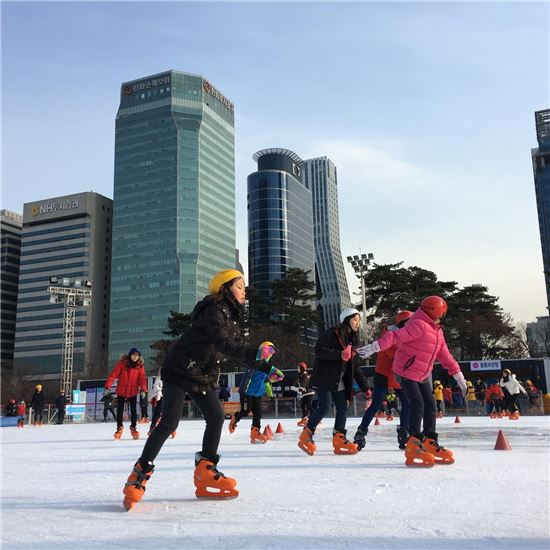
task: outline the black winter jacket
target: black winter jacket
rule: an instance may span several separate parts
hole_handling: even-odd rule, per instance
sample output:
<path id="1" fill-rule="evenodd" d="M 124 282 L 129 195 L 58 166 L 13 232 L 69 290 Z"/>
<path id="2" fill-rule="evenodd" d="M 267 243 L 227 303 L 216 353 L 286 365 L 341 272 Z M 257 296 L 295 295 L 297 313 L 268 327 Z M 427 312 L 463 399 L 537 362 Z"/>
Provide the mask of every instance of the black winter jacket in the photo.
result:
<path id="1" fill-rule="evenodd" d="M 366 391 L 368 387 L 364 376 L 360 368 L 359 357 L 356 353 L 349 361 L 345 362 L 341 359 L 341 352 L 351 341 L 354 337 L 350 334 L 347 338 L 343 329 L 339 328 L 332 328 L 321 335 L 317 342 L 315 350 L 316 355 L 313 373 L 311 377 L 311 386 L 314 388 L 334 392 L 338 390 L 339 382 L 343 371 L 344 373 L 343 380 L 347 398 L 350 401 L 352 397 L 353 380 L 355 379 L 362 391 Z M 356 348 L 357 342 L 353 342 Z"/>
<path id="2" fill-rule="evenodd" d="M 163 381 L 179 386 L 189 392 L 206 393 L 218 387 L 221 363 L 229 356 L 241 361 L 251 360 L 255 358 L 256 350 L 246 347 L 240 327 L 241 310 L 239 305 L 230 294 L 207 295 L 196 305 L 191 315 L 191 328 L 182 335 L 168 353 L 162 366 L 161 377 Z"/>
<path id="3" fill-rule="evenodd" d="M 29 403 L 29 406 L 36 410 L 42 410 L 44 407 L 44 393 L 43 391 L 37 392 L 39 391 L 35 391 Z"/>
<path id="4" fill-rule="evenodd" d="M 66 396 L 59 395 L 55 400 L 55 405 L 58 410 L 64 410 L 66 406 L 68 401 L 66 397 Z"/>

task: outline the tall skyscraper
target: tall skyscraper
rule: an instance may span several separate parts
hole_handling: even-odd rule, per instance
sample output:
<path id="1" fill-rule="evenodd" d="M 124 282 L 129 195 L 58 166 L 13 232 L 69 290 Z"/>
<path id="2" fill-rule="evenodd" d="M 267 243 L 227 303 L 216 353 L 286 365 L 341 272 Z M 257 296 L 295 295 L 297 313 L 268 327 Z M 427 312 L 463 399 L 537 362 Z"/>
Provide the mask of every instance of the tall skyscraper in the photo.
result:
<path id="1" fill-rule="evenodd" d="M 298 268 L 309 272 L 313 281 L 315 263 L 312 226 L 313 220 L 311 192 L 304 183 L 302 174 L 303 162 L 295 153 L 286 149 L 266 149 L 256 153 L 253 158 L 258 164 L 258 170 L 248 176 L 249 283 L 266 301 L 269 299 L 270 281 L 284 278 L 289 268 Z"/>
<path id="2" fill-rule="evenodd" d="M 316 265 L 315 277 L 318 295 L 320 295 L 319 306 L 325 329 L 338 324 L 341 310 L 352 306 L 341 253 L 339 225 L 337 173 L 334 163 L 326 157 L 305 160 L 305 184 L 312 192 L 314 242 Z"/>
<path id="3" fill-rule="evenodd" d="M 1 294 L 1 361 L 3 369 L 13 368 L 13 354 L 15 334 L 17 298 L 18 292 L 22 221 L 22 215 L 8 210 L 0 210 L 1 254 L 1 279 L 2 283 Z"/>
<path id="4" fill-rule="evenodd" d="M 150 344 L 163 337 L 170 311 L 190 312 L 197 301 L 208 292 L 208 283 L 214 272 L 235 266 L 235 173 L 234 150 L 234 105 L 204 77 L 175 71 L 170 71 L 121 84 L 120 104 L 116 119 L 111 305 L 109 357 L 112 362 L 132 346 L 139 346 L 146 358 L 151 356 Z"/>
<path id="5" fill-rule="evenodd" d="M 24 204 L 14 358 L 14 370 L 23 374 L 39 375 L 41 380 L 60 378 L 64 337 L 64 303 L 51 303 L 47 290 L 50 285 L 50 277 L 86 280 L 93 281 L 91 306 L 84 308 L 78 308 L 75 314 L 73 367 L 75 374 L 90 366 L 101 366 L 106 361 L 109 314 L 110 245 L 110 232 L 112 215 L 112 200 L 94 192 L 86 192 L 28 203 Z"/>
<path id="6" fill-rule="evenodd" d="M 539 222 L 539 228 L 542 248 L 543 268 L 545 279 L 547 298 L 547 306 L 550 312 L 550 109 L 535 112 L 535 119 L 538 148 L 532 148 L 532 158 L 536 197 Z"/>

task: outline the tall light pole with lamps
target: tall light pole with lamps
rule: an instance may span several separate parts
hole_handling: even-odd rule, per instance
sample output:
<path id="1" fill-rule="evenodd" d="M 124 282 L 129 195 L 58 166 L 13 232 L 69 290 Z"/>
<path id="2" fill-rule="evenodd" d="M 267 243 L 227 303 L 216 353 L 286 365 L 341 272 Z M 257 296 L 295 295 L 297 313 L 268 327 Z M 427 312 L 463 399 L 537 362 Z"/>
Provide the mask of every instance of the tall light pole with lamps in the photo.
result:
<path id="1" fill-rule="evenodd" d="M 367 254 L 362 254 L 347 257 L 347 260 L 351 265 L 360 281 L 360 286 L 362 302 L 363 316 L 363 326 L 365 341 L 367 338 L 367 319 L 366 296 L 366 287 L 365 278 L 369 265 L 374 259 L 373 253 L 369 253 Z"/>
<path id="2" fill-rule="evenodd" d="M 60 391 L 64 391 L 66 396 L 70 399 L 72 387 L 75 316 L 76 309 L 81 306 L 87 307 L 91 305 L 92 291 L 91 292 L 92 281 L 76 279 L 73 283 L 67 278 L 50 277 L 50 285 L 47 290 L 50 295 L 50 303 L 64 303 L 63 344 Z"/>

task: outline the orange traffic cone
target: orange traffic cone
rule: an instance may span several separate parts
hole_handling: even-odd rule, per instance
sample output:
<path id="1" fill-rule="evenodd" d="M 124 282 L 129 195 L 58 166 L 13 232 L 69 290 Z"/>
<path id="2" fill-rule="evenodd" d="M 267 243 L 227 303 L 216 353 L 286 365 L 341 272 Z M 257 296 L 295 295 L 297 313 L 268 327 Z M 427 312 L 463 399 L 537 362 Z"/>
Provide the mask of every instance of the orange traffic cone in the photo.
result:
<path id="1" fill-rule="evenodd" d="M 375 420 L 374 426 L 379 425 L 381 424 L 378 415 Z"/>
<path id="2" fill-rule="evenodd" d="M 455 423 L 461 423 L 461 420 L 459 416 L 457 415 L 455 418 L 454 424 Z"/>
<path id="3" fill-rule="evenodd" d="M 512 450 L 512 449 L 507 439 L 502 430 L 499 430 L 499 431 L 495 445 L 494 450 Z"/>
<path id="4" fill-rule="evenodd" d="M 271 427 L 268 423 L 267 427 L 269 434 L 269 439 L 273 439 L 274 435 L 274 432 L 273 432 Z"/>
<path id="5" fill-rule="evenodd" d="M 279 422 L 275 433 L 280 434 L 284 434 L 284 430 L 281 423 Z"/>

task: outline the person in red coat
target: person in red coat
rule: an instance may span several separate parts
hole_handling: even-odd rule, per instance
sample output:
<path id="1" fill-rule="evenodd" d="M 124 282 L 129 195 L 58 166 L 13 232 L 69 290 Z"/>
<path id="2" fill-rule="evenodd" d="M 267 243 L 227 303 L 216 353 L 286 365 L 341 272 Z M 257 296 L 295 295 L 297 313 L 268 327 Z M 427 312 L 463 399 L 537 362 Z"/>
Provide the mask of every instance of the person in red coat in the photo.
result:
<path id="1" fill-rule="evenodd" d="M 127 355 L 122 357 L 117 363 L 107 379 L 104 390 L 109 391 L 115 380 L 118 379 L 118 383 L 116 388 L 117 400 L 117 429 L 114 435 L 115 439 L 120 439 L 123 431 L 123 416 L 124 406 L 127 401 L 130 405 L 131 422 L 130 429 L 133 439 L 139 439 L 139 433 L 136 428 L 137 420 L 137 413 L 136 409 L 137 397 L 140 390 L 147 391 L 147 378 L 145 372 L 144 365 L 139 348 L 132 347 Z"/>

